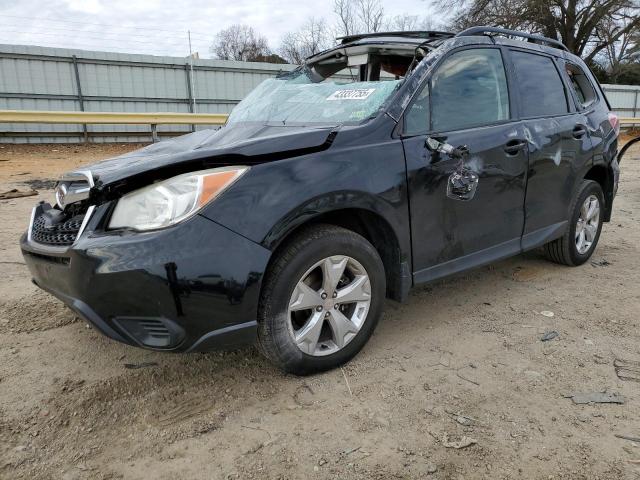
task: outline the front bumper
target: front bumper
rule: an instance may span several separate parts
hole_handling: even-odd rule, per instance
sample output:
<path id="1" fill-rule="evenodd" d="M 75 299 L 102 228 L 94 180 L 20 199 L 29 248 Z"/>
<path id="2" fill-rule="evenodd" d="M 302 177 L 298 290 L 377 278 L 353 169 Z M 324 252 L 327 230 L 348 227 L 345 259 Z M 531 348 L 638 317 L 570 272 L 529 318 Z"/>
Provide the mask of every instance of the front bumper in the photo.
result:
<path id="1" fill-rule="evenodd" d="M 214 222 L 197 215 L 180 224 L 164 230 L 143 233 L 121 232 L 93 232 L 90 226 L 99 224 L 104 213 L 99 207 L 93 215 L 82 235 L 68 248 L 51 248 L 34 242 L 26 232 L 21 239 L 22 252 L 35 284 L 57 297 L 109 338 L 132 345 L 159 350 L 184 351 L 204 351 L 233 348 L 255 342 L 256 320 L 261 280 L 270 256 L 270 251 Z"/>

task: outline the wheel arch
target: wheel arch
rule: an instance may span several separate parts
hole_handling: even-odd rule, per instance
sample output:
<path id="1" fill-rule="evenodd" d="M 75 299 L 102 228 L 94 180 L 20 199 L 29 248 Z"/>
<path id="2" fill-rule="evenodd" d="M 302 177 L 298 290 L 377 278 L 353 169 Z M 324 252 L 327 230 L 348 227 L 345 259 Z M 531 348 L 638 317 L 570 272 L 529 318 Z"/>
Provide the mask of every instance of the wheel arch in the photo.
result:
<path id="1" fill-rule="evenodd" d="M 296 209 L 280 221 L 267 235 L 261 244 L 273 251 L 267 270 L 268 271 L 278 252 L 296 233 L 312 225 L 321 224 L 335 225 L 360 234 L 372 244 L 379 254 L 384 265 L 387 284 L 387 297 L 399 301 L 405 300 L 411 287 L 410 250 L 405 244 L 400 225 L 394 225 L 391 205 L 362 195 L 342 192 L 327 198 L 316 199 Z M 343 201 L 337 201 L 339 197 Z"/>
<path id="2" fill-rule="evenodd" d="M 603 191 L 605 202 L 605 209 L 603 221 L 607 222 L 610 221 L 611 216 L 614 192 L 614 174 L 611 166 L 603 164 L 593 164 L 585 173 L 582 178 L 584 180 L 591 180 L 597 182 L 601 187 Z"/>

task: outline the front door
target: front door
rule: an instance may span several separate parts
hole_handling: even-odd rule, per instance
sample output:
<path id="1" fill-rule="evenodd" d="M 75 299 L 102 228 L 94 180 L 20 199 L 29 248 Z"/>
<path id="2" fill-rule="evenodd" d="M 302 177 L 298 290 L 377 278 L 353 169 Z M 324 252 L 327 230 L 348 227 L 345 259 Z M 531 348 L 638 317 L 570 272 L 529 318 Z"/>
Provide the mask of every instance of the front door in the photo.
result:
<path id="1" fill-rule="evenodd" d="M 527 142 L 522 124 L 511 120 L 511 110 L 502 50 L 498 47 L 481 47 L 455 51 L 442 61 L 405 113 L 403 142 L 407 164 L 411 218 L 414 280 L 417 284 L 514 254 L 519 252 L 524 222 L 524 204 L 527 164 Z M 477 175 L 477 185 L 471 198 L 451 194 L 452 176 L 461 171 Z M 456 147 L 465 145 L 470 153 L 461 161 L 444 153 L 431 151 L 426 145 L 427 138 L 434 138 Z"/>

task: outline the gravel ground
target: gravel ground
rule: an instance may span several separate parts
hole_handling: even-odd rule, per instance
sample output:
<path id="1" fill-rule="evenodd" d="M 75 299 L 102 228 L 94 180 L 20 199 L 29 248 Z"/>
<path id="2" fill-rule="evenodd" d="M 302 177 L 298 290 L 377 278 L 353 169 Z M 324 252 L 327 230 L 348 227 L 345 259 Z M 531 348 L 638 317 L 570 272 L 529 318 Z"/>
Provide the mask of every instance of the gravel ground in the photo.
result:
<path id="1" fill-rule="evenodd" d="M 342 369 L 304 378 L 285 375 L 271 367 L 254 349 L 212 354 L 160 354 L 122 345 L 100 336 L 58 301 L 32 286 L 18 247 L 18 237 L 26 227 L 31 207 L 38 199 L 52 199 L 49 181 L 68 168 L 126 151 L 132 146 L 4 146 L 0 146 L 0 191 L 38 189 L 36 196 L 0 201 L 0 386 L 0 478 L 125 479 L 261 478 L 360 479 L 424 478 L 432 479 L 636 479 L 640 477 L 640 444 L 614 435 L 640 436 L 640 383 L 617 378 L 614 360 L 640 361 L 640 259 L 640 148 L 626 158 L 612 222 L 606 225 L 592 261 L 576 269 L 549 263 L 536 251 L 414 290 L 406 304 L 388 303 L 382 322 L 364 350 Z M 566 395 L 576 392 L 606 392 L 624 395 L 624 404 L 574 404 Z M 546 343 L 539 340 L 549 330 L 560 334 Z M 125 364 L 146 364 L 131 370 Z"/>

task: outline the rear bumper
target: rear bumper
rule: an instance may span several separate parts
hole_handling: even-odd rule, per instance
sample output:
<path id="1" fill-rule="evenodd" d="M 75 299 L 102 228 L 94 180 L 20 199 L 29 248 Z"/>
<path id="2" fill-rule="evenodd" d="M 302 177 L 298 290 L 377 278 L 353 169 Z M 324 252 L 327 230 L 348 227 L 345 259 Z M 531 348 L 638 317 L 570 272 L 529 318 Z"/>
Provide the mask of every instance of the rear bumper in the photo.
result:
<path id="1" fill-rule="evenodd" d="M 26 233 L 21 240 L 22 252 L 35 284 L 57 297 L 106 336 L 123 343 L 158 350 L 181 351 L 204 351 L 233 348 L 255 342 L 256 318 L 261 280 L 271 253 L 259 245 L 203 217 L 196 215 L 182 224 L 163 230 L 145 233 L 123 233 L 119 234 L 86 232 L 68 249 L 51 249 L 30 240 Z"/>

